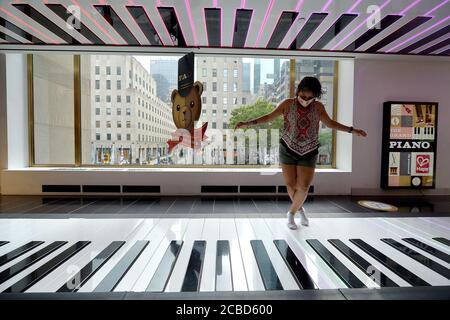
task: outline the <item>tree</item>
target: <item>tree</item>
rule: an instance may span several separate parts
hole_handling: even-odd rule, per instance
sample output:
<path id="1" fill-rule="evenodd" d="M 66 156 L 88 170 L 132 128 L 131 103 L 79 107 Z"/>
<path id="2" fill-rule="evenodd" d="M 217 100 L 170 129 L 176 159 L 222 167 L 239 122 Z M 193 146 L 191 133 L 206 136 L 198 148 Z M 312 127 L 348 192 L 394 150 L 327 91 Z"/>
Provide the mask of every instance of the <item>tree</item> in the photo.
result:
<path id="1" fill-rule="evenodd" d="M 277 107 L 269 102 L 263 99 L 258 99 L 254 104 L 248 105 L 244 105 L 238 108 L 234 109 L 231 113 L 230 124 L 230 128 L 234 128 L 237 123 L 243 121 L 247 121 L 255 119 L 270 113 Z M 283 127 L 283 119 L 281 116 L 269 122 L 263 123 L 249 127 L 253 129 L 257 132 L 261 129 L 267 129 L 268 133 L 268 141 L 267 145 L 269 149 L 271 146 L 271 130 L 274 129 L 281 130 Z M 249 128 L 244 128 L 245 130 Z"/>

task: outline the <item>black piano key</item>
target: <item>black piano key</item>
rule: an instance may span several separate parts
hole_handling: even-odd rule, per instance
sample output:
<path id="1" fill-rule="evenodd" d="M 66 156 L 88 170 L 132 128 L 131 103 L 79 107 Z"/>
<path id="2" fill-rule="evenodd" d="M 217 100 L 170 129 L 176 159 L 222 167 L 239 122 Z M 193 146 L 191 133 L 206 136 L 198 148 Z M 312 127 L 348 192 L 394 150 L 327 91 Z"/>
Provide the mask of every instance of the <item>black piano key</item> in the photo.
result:
<path id="1" fill-rule="evenodd" d="M 450 240 L 447 239 L 442 237 L 436 237 L 432 239 L 435 240 L 448 246 L 450 246 Z"/>
<path id="2" fill-rule="evenodd" d="M 142 240 L 136 242 L 121 259 L 115 266 L 107 275 L 98 285 L 93 291 L 96 292 L 109 292 L 114 290 L 114 289 L 139 257 L 143 251 L 148 245 L 149 241 Z"/>
<path id="3" fill-rule="evenodd" d="M 55 241 L 38 251 L 18 262 L 9 268 L 4 270 L 0 274 L 0 284 L 6 281 L 27 268 L 37 262 L 44 258 L 59 248 L 67 243 L 67 241 Z"/>
<path id="4" fill-rule="evenodd" d="M 231 268 L 230 251 L 229 241 L 225 240 L 217 240 L 216 261 L 216 272 L 215 291 L 233 291 L 232 274 Z"/>
<path id="5" fill-rule="evenodd" d="M 394 239 L 385 238 L 381 240 L 399 251 L 413 259 L 432 270 L 437 273 L 449 279 L 450 279 L 450 270 L 438 263 L 424 256 L 418 252 L 394 240 Z"/>
<path id="6" fill-rule="evenodd" d="M 86 265 L 75 275 L 56 291 L 58 292 L 75 292 L 97 272 L 125 243 L 124 241 L 114 241 L 107 247 L 102 251 L 90 262 Z"/>
<path id="7" fill-rule="evenodd" d="M 146 289 L 146 291 L 150 292 L 163 292 L 166 286 L 180 252 L 183 244 L 183 241 L 172 240 L 168 247 L 151 280 L 149 284 Z"/>
<path id="8" fill-rule="evenodd" d="M 274 240 L 274 244 L 275 244 L 280 254 L 289 268 L 296 281 L 300 288 L 305 289 L 318 289 L 318 287 L 311 278 L 306 270 L 296 256 L 285 240 Z"/>
<path id="9" fill-rule="evenodd" d="M 345 243 L 340 240 L 336 239 L 329 239 L 328 241 L 360 269 L 364 272 L 376 283 L 381 287 L 398 287 L 398 285 L 370 263 L 353 250 L 346 245 Z"/>
<path id="10" fill-rule="evenodd" d="M 1 256 L 0 257 L 0 266 L 1 266 L 18 257 L 44 243 L 43 241 L 31 241 Z"/>
<path id="11" fill-rule="evenodd" d="M 189 292 L 198 291 L 199 289 L 202 273 L 204 258 L 205 251 L 206 247 L 206 241 L 202 240 L 198 241 L 194 241 L 194 243 L 185 276 L 183 282 L 181 291 L 184 292 L 188 291 Z"/>
<path id="12" fill-rule="evenodd" d="M 353 243 L 387 268 L 409 283 L 414 286 L 430 286 L 430 284 L 425 281 L 414 274 L 390 258 L 383 254 L 379 251 L 360 239 L 350 239 L 349 241 Z"/>
<path id="13" fill-rule="evenodd" d="M 448 263 L 450 263 L 450 255 L 446 254 L 446 253 L 428 245 L 416 239 L 412 238 L 404 238 L 403 241 L 404 241 L 415 246 L 420 249 L 444 261 Z"/>
<path id="14" fill-rule="evenodd" d="M 8 241 L 0 241 L 0 246 L 2 246 L 10 242 Z"/>
<path id="15" fill-rule="evenodd" d="M 88 245 L 91 241 L 79 241 L 49 261 L 14 284 L 5 290 L 4 292 L 16 293 L 23 292 L 35 284 L 46 276 L 80 251 Z"/>
<path id="16" fill-rule="evenodd" d="M 315 239 L 309 239 L 305 241 L 316 251 L 316 252 L 326 263 L 338 276 L 349 288 L 364 288 L 366 287 L 363 282 L 358 279 L 348 268 L 327 249 L 319 240 Z"/>
<path id="17" fill-rule="evenodd" d="M 251 244 L 262 279 L 266 290 L 283 290 L 282 285 L 274 268 L 271 262 L 267 252 L 262 241 L 263 240 L 250 240 Z"/>

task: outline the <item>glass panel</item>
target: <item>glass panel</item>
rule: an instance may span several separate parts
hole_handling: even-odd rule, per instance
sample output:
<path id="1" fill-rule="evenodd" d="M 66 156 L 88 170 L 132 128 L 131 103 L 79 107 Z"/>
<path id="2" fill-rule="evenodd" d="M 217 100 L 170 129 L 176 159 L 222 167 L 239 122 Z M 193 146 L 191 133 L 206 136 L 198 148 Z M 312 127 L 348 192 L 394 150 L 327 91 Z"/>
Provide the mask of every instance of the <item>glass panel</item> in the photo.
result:
<path id="1" fill-rule="evenodd" d="M 318 78 L 322 85 L 323 94 L 319 101 L 323 103 L 328 114 L 333 119 L 333 107 L 334 99 L 333 94 L 334 90 L 334 61 L 322 60 L 302 59 L 296 61 L 296 81 L 295 85 L 297 86 L 302 79 L 307 76 L 312 76 Z M 319 133 L 319 141 L 320 143 L 318 160 L 317 165 L 324 167 L 332 167 L 333 151 L 334 147 L 333 142 L 333 134 L 332 129 L 327 128 L 321 122 Z"/>
<path id="2" fill-rule="evenodd" d="M 290 61 L 286 59 L 245 58 L 216 56 L 196 56 L 194 80 L 204 84 L 202 96 L 202 110 L 195 129 L 207 123 L 206 139 L 198 150 L 178 144 L 169 154 L 168 141 L 173 139 L 176 128 L 172 115 L 171 92 L 177 88 L 178 60 L 181 56 L 83 55 L 82 60 L 82 164 L 87 165 L 225 165 L 279 165 L 278 152 L 280 131 L 283 127 L 283 116 L 271 122 L 241 130 L 233 130 L 237 122 L 250 120 L 270 113 L 278 103 L 290 97 Z M 305 67 L 313 62 L 298 60 L 297 80 L 306 75 L 316 75 L 322 82 L 325 91 L 322 101 L 332 117 L 333 61 L 314 61 L 319 67 L 312 67 L 311 72 Z M 319 161 L 321 165 L 330 166 L 332 158 L 332 138 L 330 129 L 321 129 L 321 145 Z M 108 66 L 111 73 L 103 72 L 97 74 L 96 70 L 107 70 Z M 108 86 L 108 83 L 120 83 L 120 86 Z M 229 69 L 232 76 L 224 76 Z M 211 86 L 206 90 L 207 82 Z"/>
<path id="3" fill-rule="evenodd" d="M 34 117 L 35 164 L 40 165 L 44 164 L 57 165 L 74 165 L 75 156 L 74 151 L 74 78 L 73 74 L 74 68 L 74 60 L 73 55 L 63 54 L 33 54 Z"/>

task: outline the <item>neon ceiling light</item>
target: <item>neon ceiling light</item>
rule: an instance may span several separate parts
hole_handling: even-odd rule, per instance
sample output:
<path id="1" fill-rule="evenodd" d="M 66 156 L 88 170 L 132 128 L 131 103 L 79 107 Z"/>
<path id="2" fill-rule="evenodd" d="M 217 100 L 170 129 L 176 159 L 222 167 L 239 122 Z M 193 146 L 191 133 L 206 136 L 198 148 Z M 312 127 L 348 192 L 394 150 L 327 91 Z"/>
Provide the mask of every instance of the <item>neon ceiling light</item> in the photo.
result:
<path id="1" fill-rule="evenodd" d="M 19 22 L 24 26 L 28 27 L 31 30 L 43 37 L 47 39 L 47 41 L 53 44 L 59 44 L 59 42 L 58 42 L 53 39 L 49 37 L 45 34 L 36 29 L 25 21 L 20 18 L 17 16 L 11 13 L 4 8 L 2 7 L 0 7 L 0 11 L 2 11 L 3 12 L 14 20 L 18 21 Z"/>
<path id="2" fill-rule="evenodd" d="M 415 39 L 425 33 L 429 31 L 437 26 L 442 24 L 448 20 L 450 19 L 450 16 L 447 16 L 447 17 L 441 20 L 429 27 L 416 34 L 415 35 L 408 38 L 402 42 L 393 47 L 386 51 L 386 53 L 389 53 L 409 42 Z"/>
<path id="3" fill-rule="evenodd" d="M 304 0 L 299 0 L 296 6 L 295 11 L 299 13 L 302 6 L 304 2 Z"/>
<path id="4" fill-rule="evenodd" d="M 433 12 L 437 10 L 449 2 L 450 0 L 446 0 L 444 1 L 440 4 L 435 7 L 428 12 L 423 15 L 427 16 L 430 16 Z"/>
<path id="5" fill-rule="evenodd" d="M 325 7 L 323 7 L 321 12 L 327 12 L 327 11 L 329 7 L 333 1 L 334 0 L 328 0 L 328 2 L 323 6 Z"/>
<path id="6" fill-rule="evenodd" d="M 349 8 L 349 10 L 345 13 L 353 13 L 353 11 L 362 1 L 363 0 L 359 0 L 355 1 L 355 2 L 351 8 Z"/>
<path id="7" fill-rule="evenodd" d="M 87 10 L 86 10 L 79 4 L 78 4 L 76 0 L 71 0 L 71 2 L 75 5 L 80 8 L 81 12 L 90 19 L 92 23 L 104 33 L 110 40 L 113 44 L 118 45 L 120 44 L 113 38 L 109 32 L 100 25 L 97 21 L 97 19 L 93 19 L 92 17 Z"/>
<path id="8" fill-rule="evenodd" d="M 337 46 L 338 47 L 349 38 L 358 30 L 364 25 L 366 25 L 369 20 L 372 19 L 375 14 L 377 14 L 377 12 L 373 12 L 368 18 L 362 22 L 355 28 L 350 32 L 342 39 L 330 49 L 332 50 L 336 50 Z M 385 7 L 392 1 L 390 0 L 386 0 L 380 7 L 380 11 Z"/>
<path id="9" fill-rule="evenodd" d="M 273 7 L 274 1 L 275 0 L 270 0 L 270 2 L 265 14 L 263 22 L 258 33 L 258 35 L 255 43 L 255 47 L 258 47 L 263 31 L 264 30 L 267 23 L 268 17 L 269 17 Z"/>
<path id="10" fill-rule="evenodd" d="M 420 2 L 422 1 L 420 0 L 416 0 L 403 10 L 398 14 L 400 15 L 404 15 L 402 16 L 406 15 L 406 13 Z"/>
<path id="11" fill-rule="evenodd" d="M 188 0 L 184 0 L 188 16 L 189 22 L 191 26 L 192 34 L 193 32 L 194 41 L 194 45 L 197 46 L 198 44 L 197 36 L 193 20 L 192 15 L 191 9 L 190 6 L 190 1 Z M 174 9 L 175 11 L 175 8 Z"/>

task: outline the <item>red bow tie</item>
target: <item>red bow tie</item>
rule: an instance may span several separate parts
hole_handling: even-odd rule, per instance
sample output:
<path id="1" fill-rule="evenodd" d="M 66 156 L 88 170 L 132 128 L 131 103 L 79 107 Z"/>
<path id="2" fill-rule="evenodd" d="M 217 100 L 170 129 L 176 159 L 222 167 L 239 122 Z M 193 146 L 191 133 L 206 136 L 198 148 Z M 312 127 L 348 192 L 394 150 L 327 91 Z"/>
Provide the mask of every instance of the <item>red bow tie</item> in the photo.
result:
<path id="1" fill-rule="evenodd" d="M 208 138 L 205 134 L 207 128 L 208 122 L 205 122 L 201 128 L 193 129 L 189 132 L 185 129 L 180 128 L 175 131 L 171 134 L 173 139 L 178 137 L 178 140 L 168 140 L 167 143 L 169 146 L 168 152 L 170 153 L 175 146 L 179 144 L 190 148 L 197 149 L 201 147 L 201 142 Z M 183 138 L 186 136 L 186 139 Z"/>

